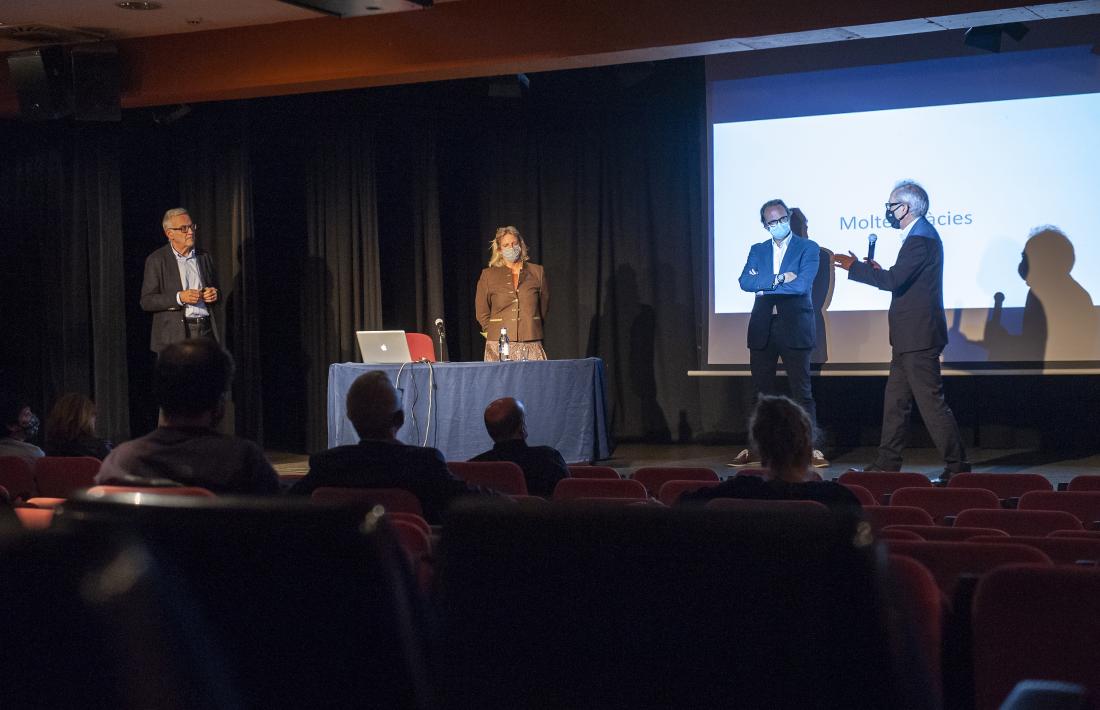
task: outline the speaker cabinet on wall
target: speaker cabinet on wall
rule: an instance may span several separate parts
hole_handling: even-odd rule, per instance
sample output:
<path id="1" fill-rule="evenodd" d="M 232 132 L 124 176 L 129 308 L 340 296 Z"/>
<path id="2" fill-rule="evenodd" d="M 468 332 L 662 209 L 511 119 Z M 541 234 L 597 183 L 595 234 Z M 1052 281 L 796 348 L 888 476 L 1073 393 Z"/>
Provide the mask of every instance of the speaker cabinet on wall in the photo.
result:
<path id="1" fill-rule="evenodd" d="M 17 91 L 21 115 L 27 119 L 40 120 L 59 118 L 71 113 L 71 85 L 68 62 L 62 47 L 47 47 L 39 49 L 9 54 L 7 60 L 10 76 Z"/>
<path id="2" fill-rule="evenodd" d="M 70 51 L 72 72 L 74 117 L 78 120 L 87 121 L 120 121 L 122 116 L 120 98 L 121 81 L 120 76 L 120 61 L 116 46 L 108 44 L 75 45 Z"/>

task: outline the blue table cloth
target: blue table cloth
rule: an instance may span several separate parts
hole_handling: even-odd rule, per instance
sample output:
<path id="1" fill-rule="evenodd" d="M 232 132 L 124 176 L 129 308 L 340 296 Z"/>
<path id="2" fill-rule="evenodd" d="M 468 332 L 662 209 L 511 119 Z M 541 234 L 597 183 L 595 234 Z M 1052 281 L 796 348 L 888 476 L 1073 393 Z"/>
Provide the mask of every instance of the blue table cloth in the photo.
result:
<path id="1" fill-rule="evenodd" d="M 355 378 L 366 371 L 383 370 L 398 387 L 406 421 L 398 436 L 404 443 L 430 446 L 440 449 L 448 460 L 463 461 L 493 447 L 483 423 L 483 412 L 488 403 L 499 397 L 511 396 L 522 400 L 526 406 L 529 445 L 552 445 L 570 463 L 603 459 L 611 455 L 604 366 L 599 357 L 573 360 L 437 363 L 432 365 L 412 363 L 403 366 L 362 363 L 338 363 L 330 365 L 328 389 L 328 446 L 357 443 L 358 437 L 346 415 L 345 396 Z"/>

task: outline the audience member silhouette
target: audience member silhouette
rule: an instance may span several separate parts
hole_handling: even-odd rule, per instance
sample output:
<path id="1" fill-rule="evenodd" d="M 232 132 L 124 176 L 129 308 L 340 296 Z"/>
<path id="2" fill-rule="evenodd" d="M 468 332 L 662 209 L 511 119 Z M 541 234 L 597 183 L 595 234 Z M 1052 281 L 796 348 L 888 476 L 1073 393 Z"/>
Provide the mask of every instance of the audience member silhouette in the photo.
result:
<path id="1" fill-rule="evenodd" d="M 40 448 L 28 441 L 37 435 L 39 428 L 39 420 L 30 407 L 27 401 L 11 393 L 0 394 L 0 414 L 3 418 L 3 430 L 0 434 L 0 457 L 16 457 L 21 458 L 32 464 L 45 453 Z"/>
<path id="2" fill-rule="evenodd" d="M 294 485 L 288 493 L 306 495 L 320 487 L 397 488 L 410 491 L 420 499 L 426 520 L 438 524 L 447 506 L 461 496 L 486 492 L 481 489 L 469 486 L 451 474 L 440 451 L 434 448 L 407 445 L 396 438 L 405 420 L 394 385 L 384 372 L 375 370 L 361 375 L 351 384 L 346 397 L 346 414 L 361 439 L 357 444 L 340 446 L 314 454 L 310 457 L 308 474 Z"/>
<path id="3" fill-rule="evenodd" d="M 95 431 L 97 411 L 95 403 L 81 393 L 66 393 L 56 401 L 46 420 L 44 450 L 48 456 L 88 456 L 103 460 L 111 451 L 111 442 L 96 436 Z"/>
<path id="4" fill-rule="evenodd" d="M 159 427 L 151 433 L 118 446 L 106 457 L 96 478 L 98 484 L 137 485 L 181 485 L 203 487 L 219 493 L 257 494 L 276 493 L 279 487 L 278 476 L 258 446 L 253 442 L 220 433 L 215 429 L 223 417 L 234 368 L 232 357 L 214 339 L 194 338 L 171 343 L 162 350 L 155 367 L 154 392 L 160 411 Z"/>
<path id="5" fill-rule="evenodd" d="M 549 497 L 558 481 L 569 476 L 568 468 L 561 454 L 551 446 L 529 446 L 526 441 L 528 435 L 525 417 L 525 408 L 522 402 L 510 397 L 493 400 L 484 411 L 485 426 L 494 443 L 493 448 L 474 457 L 470 461 L 507 461 L 516 463 L 523 470 L 528 491 L 532 495 Z"/>

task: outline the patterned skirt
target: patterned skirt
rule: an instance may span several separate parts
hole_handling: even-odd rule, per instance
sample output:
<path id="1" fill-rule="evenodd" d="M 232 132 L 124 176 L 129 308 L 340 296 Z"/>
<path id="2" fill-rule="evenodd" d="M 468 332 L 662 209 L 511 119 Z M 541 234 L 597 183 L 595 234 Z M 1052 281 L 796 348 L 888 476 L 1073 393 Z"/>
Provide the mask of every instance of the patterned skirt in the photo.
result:
<path id="1" fill-rule="evenodd" d="M 541 340 L 534 341 L 514 341 L 510 343 L 510 360 L 544 360 L 548 359 Z M 484 361 L 499 361 L 498 343 L 494 341 L 487 341 L 484 352 Z"/>

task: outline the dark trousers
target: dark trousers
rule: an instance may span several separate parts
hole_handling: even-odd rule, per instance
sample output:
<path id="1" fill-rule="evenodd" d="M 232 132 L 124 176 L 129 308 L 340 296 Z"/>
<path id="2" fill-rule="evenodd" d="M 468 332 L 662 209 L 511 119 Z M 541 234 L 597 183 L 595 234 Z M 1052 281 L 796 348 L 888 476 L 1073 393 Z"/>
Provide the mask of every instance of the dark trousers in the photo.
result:
<path id="1" fill-rule="evenodd" d="M 957 423 L 951 410 L 944 400 L 939 357 L 943 347 L 903 353 L 894 353 L 885 390 L 881 440 L 876 465 L 885 470 L 900 470 L 902 463 L 902 451 L 906 442 L 912 405 L 915 401 L 933 441 L 944 460 L 946 470 L 951 472 L 968 471 L 969 467 Z"/>
<path id="2" fill-rule="evenodd" d="M 773 395 L 779 393 L 776 383 L 777 364 L 781 357 L 785 368 L 792 397 L 808 414 L 815 431 L 815 441 L 817 436 L 816 406 L 812 394 L 810 364 L 813 348 L 795 348 L 787 346 L 780 337 L 776 336 L 777 317 L 773 316 L 767 346 L 762 349 L 750 349 L 750 372 L 754 388 L 758 395 Z"/>
<path id="3" fill-rule="evenodd" d="M 209 317 L 199 323 L 195 323 L 184 320 L 188 338 L 208 337 L 213 338 L 213 331 L 211 325 L 212 322 Z"/>

